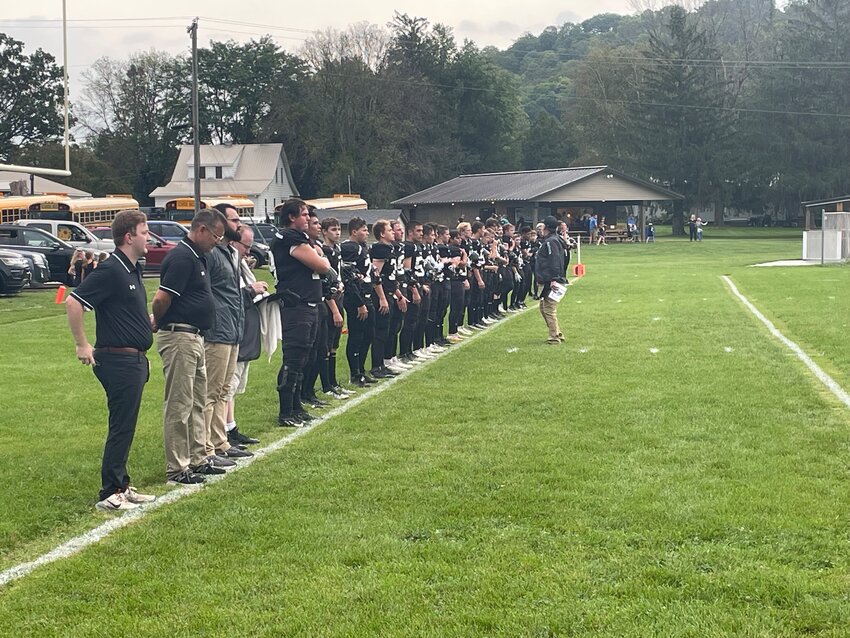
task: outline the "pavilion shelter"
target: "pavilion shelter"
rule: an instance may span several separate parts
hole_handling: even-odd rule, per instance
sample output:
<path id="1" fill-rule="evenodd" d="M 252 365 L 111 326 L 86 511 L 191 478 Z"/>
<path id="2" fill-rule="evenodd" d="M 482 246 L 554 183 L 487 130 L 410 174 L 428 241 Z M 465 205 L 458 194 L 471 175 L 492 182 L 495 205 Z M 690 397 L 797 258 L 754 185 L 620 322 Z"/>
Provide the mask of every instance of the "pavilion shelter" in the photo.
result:
<path id="1" fill-rule="evenodd" d="M 401 208 L 410 221 L 438 223 L 453 227 L 460 221 L 484 220 L 492 215 L 515 224 L 521 220 L 533 224 L 550 215 L 566 220 L 572 230 L 582 230 L 583 220 L 595 213 L 610 226 L 624 225 L 629 216 L 634 215 L 640 228 L 640 238 L 645 236 L 645 209 L 650 202 L 680 200 L 683 196 L 660 185 L 625 174 L 608 166 L 579 167 L 462 175 L 392 202 L 394 206 Z"/>

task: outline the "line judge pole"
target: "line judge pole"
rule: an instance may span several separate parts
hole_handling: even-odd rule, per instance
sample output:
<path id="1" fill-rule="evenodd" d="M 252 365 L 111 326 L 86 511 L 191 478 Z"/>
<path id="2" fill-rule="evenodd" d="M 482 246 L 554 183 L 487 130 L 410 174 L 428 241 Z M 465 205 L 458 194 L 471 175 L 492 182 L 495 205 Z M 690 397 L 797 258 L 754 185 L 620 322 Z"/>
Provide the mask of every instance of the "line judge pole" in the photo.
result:
<path id="1" fill-rule="evenodd" d="M 193 179 L 194 183 L 194 209 L 196 214 L 200 209 L 201 194 L 200 191 L 200 156 L 199 133 L 199 108 L 198 85 L 198 57 L 197 42 L 198 18 L 196 17 L 187 31 L 191 35 L 192 51 L 192 119 L 193 141 L 194 171 Z"/>

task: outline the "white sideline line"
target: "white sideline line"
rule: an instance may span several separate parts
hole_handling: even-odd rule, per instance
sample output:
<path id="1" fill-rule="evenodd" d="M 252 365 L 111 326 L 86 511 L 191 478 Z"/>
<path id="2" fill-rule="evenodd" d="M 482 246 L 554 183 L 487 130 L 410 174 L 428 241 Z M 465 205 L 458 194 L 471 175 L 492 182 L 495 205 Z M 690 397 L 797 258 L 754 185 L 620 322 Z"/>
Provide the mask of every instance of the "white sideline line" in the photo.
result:
<path id="1" fill-rule="evenodd" d="M 771 334 L 779 340 L 791 350 L 810 370 L 846 407 L 850 408 L 850 395 L 828 374 L 809 357 L 800 346 L 783 335 L 770 320 L 765 317 L 736 287 L 728 276 L 723 275 L 722 278 L 729 287 L 732 293 L 746 306 L 748 310 L 766 326 Z"/>
<path id="2" fill-rule="evenodd" d="M 61 559 L 69 557 L 100 541 L 115 532 L 141 519 L 148 513 L 165 505 L 175 502 L 200 491 L 207 485 L 216 483 L 252 464 L 255 461 L 270 455 L 330 419 L 345 413 L 349 409 L 367 400 L 391 387 L 411 374 L 426 367 L 439 358 L 449 354 L 463 347 L 489 331 L 484 330 L 465 338 L 431 360 L 425 360 L 411 369 L 384 381 L 364 393 L 348 400 L 343 404 L 304 426 L 260 449 L 254 451 L 254 456 L 238 462 L 237 466 L 228 471 L 225 475 L 212 476 L 202 485 L 177 487 L 159 497 L 153 502 L 125 512 L 87 532 L 73 538 L 31 561 L 19 564 L 0 572 L 0 588 L 29 574 L 39 567 Z M 492 327 L 501 325 L 530 309 L 527 308 L 507 316 Z"/>

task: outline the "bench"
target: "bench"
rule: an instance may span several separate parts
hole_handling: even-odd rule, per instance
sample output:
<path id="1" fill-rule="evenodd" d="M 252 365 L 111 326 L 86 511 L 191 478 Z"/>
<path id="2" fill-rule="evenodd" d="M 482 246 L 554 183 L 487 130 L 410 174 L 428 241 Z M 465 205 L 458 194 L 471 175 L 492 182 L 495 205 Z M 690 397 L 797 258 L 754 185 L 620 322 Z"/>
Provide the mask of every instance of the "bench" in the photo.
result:
<path id="1" fill-rule="evenodd" d="M 605 234 L 606 242 L 611 242 L 615 241 L 620 242 L 629 242 L 634 241 L 637 237 L 637 235 L 629 236 L 628 231 L 624 228 L 607 228 Z"/>

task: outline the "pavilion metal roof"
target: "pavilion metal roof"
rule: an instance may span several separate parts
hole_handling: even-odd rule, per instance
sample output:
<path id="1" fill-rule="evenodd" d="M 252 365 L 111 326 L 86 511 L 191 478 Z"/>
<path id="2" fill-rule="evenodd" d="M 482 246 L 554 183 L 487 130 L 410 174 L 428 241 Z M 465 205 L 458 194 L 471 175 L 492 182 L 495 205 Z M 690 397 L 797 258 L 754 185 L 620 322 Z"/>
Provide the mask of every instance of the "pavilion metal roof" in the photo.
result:
<path id="1" fill-rule="evenodd" d="M 850 195 L 844 195 L 846 196 L 836 197 L 832 198 L 823 200 L 815 200 L 800 202 L 806 208 L 810 208 L 819 206 L 823 206 L 845 202 L 850 202 Z"/>
<path id="2" fill-rule="evenodd" d="M 627 175 L 607 166 L 591 166 L 587 167 L 561 168 L 526 171 L 462 175 L 392 202 L 393 205 L 402 206 L 450 203 L 495 201 L 523 201 L 544 199 L 546 194 L 600 173 L 612 174 L 624 179 L 654 190 L 659 193 L 659 199 L 682 199 L 681 195 L 655 184 Z"/>

